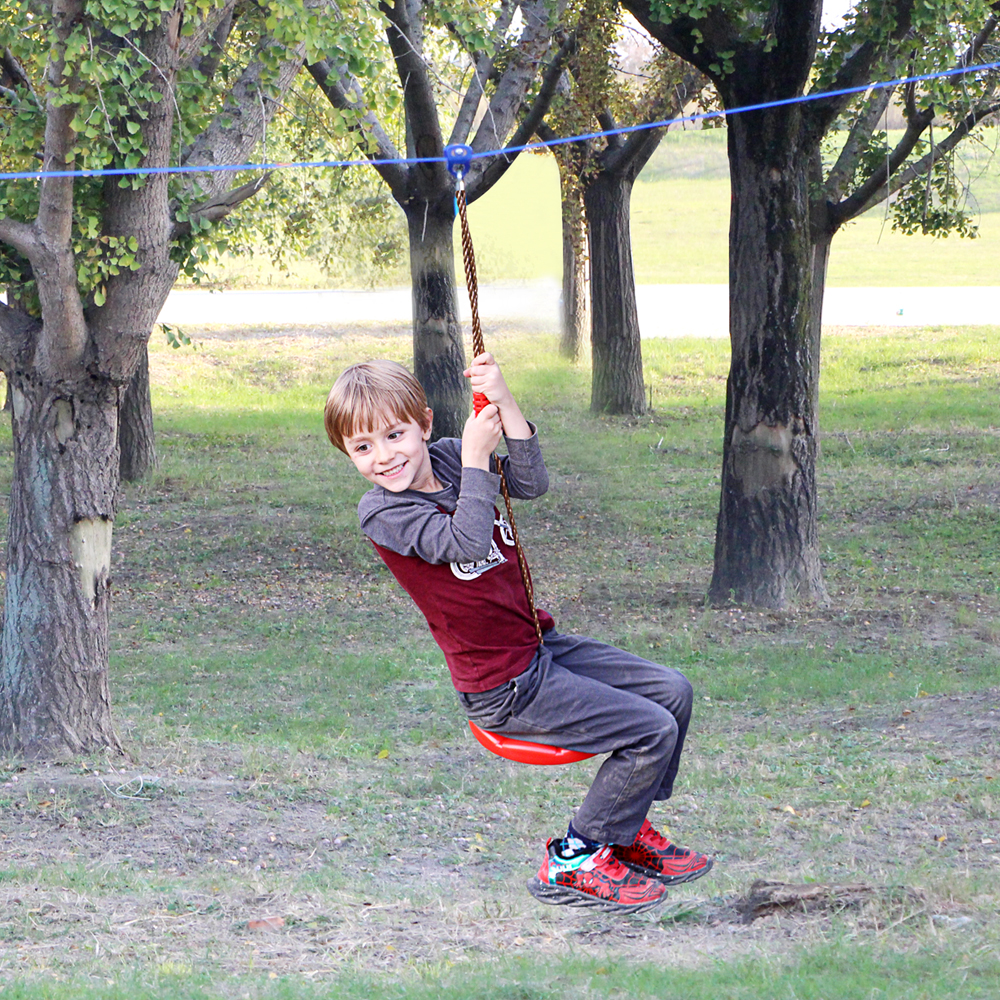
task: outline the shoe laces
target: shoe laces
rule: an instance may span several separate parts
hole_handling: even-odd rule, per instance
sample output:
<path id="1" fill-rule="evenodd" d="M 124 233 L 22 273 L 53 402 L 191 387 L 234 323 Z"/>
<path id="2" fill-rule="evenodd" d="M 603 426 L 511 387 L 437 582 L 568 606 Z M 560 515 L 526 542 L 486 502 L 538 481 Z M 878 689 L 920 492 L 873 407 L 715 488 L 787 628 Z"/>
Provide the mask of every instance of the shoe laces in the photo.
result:
<path id="1" fill-rule="evenodd" d="M 611 877 L 619 877 L 618 868 L 626 868 L 622 863 L 613 853 L 613 845 L 609 844 L 605 844 L 596 851 L 590 858 L 588 867 L 592 870 L 599 866 L 605 867 Z"/>
<path id="2" fill-rule="evenodd" d="M 671 841 L 656 830 L 647 820 L 644 825 L 644 828 L 640 830 L 638 838 L 654 849 L 659 850 L 664 850 L 672 845 Z"/>

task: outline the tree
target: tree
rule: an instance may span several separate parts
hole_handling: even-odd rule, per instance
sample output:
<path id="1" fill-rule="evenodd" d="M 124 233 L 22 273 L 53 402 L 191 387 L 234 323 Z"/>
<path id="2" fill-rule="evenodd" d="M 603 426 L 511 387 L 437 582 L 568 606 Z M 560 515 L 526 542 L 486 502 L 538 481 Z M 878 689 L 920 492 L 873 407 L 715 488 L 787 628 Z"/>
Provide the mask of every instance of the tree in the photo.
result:
<path id="1" fill-rule="evenodd" d="M 433 48 L 454 39 L 468 63 L 468 83 L 460 93 L 448 144 L 469 143 L 476 153 L 508 147 L 509 154 L 474 160 L 465 180 L 468 202 L 478 199 L 496 183 L 516 157 L 515 149 L 529 140 L 554 93 L 568 45 L 555 41 L 564 0 L 504 0 L 486 7 L 467 0 L 438 4 L 416 0 L 381 0 L 379 10 L 384 14 L 387 40 L 395 63 L 406 124 L 405 156 L 434 161 L 417 163 L 383 162 L 401 159 L 400 153 L 349 66 L 322 59 L 308 68 L 334 108 L 351 116 L 361 150 L 370 158 L 407 218 L 413 304 L 414 372 L 427 390 L 429 403 L 435 414 L 435 436 L 460 436 L 471 403 L 466 379 L 461 375 L 466 366 L 457 306 L 453 245 L 455 183 L 441 159 L 445 144 L 439 83 L 432 69 Z M 539 73 L 543 80 L 522 123 L 514 128 L 519 109 Z M 515 14 L 521 18 L 520 34 L 513 36 Z"/>
<path id="2" fill-rule="evenodd" d="M 629 85 L 618 70 L 616 48 L 622 29 L 616 0 L 581 0 L 575 8 L 577 48 L 569 62 L 563 96 L 537 130 L 544 141 L 602 130 L 613 134 L 552 147 L 560 165 L 564 236 L 564 307 L 567 294 L 566 264 L 571 251 L 583 251 L 583 242 L 573 229 L 583 219 L 590 270 L 592 371 L 591 409 L 595 412 L 639 415 L 647 410 L 630 237 L 630 201 L 634 181 L 659 144 L 665 128 L 643 128 L 625 135 L 613 133 L 622 126 L 646 125 L 675 116 L 702 85 L 699 73 L 685 70 L 679 60 L 661 52 L 644 67 L 644 85 Z M 576 289 L 579 255 L 570 261 L 570 290 Z M 567 228 L 571 242 L 567 249 Z"/>
<path id="3" fill-rule="evenodd" d="M 75 169 L 157 170 L 179 163 L 195 168 L 245 163 L 274 112 L 275 102 L 335 22 L 318 20 L 316 4 L 279 6 L 151 0 L 119 5 L 93 0 L 52 0 L 26 8 L 4 0 L 0 30 L 3 70 L 0 115 L 4 169 L 45 171 L 37 181 L 7 180 L 0 189 L 0 282 L 8 288 L 8 305 L 0 305 L 0 362 L 11 392 L 14 457 L 0 671 L 0 743 L 5 751 L 36 755 L 119 746 L 109 709 L 108 667 L 111 542 L 118 492 L 118 417 L 121 394 L 140 361 L 155 319 L 181 267 L 191 270 L 207 251 L 202 240 L 216 222 L 261 187 L 259 174 L 236 186 L 226 172 L 88 177 L 59 176 Z M 246 33 L 233 36 L 234 24 L 245 19 Z"/>
<path id="4" fill-rule="evenodd" d="M 817 271 L 825 274 L 824 240 L 835 231 L 826 201 L 843 189 L 844 177 L 873 194 L 886 162 L 854 157 L 852 148 L 871 148 L 860 137 L 876 124 L 862 95 L 842 94 L 778 105 L 727 115 L 732 201 L 730 229 L 730 325 L 732 357 L 727 389 L 721 496 L 710 598 L 716 604 L 730 601 L 779 608 L 794 599 L 826 599 L 819 558 L 816 485 L 818 439 L 819 313 Z M 726 110 L 798 99 L 809 85 L 813 96 L 858 87 L 901 66 L 919 73 L 949 67 L 961 37 L 990 34 L 997 4 L 979 0 L 956 5 L 947 0 L 874 0 L 859 4 L 845 29 L 830 33 L 821 31 L 822 0 L 756 0 L 747 4 L 728 0 L 624 0 L 624 4 L 662 45 L 693 64 L 714 82 Z M 845 116 L 864 120 L 844 147 L 846 158 L 823 184 L 823 140 Z M 921 175 L 919 163 L 900 169 L 908 154 L 905 144 L 889 157 L 889 176 L 896 175 L 898 185 Z M 927 113 L 938 87 L 914 91 L 911 114 Z M 979 101 L 984 91 L 976 84 L 970 99 Z"/>
<path id="5" fill-rule="evenodd" d="M 571 160 L 578 150 L 554 147 L 555 156 L 559 172 L 562 257 L 560 354 L 575 362 L 582 359 L 591 328 L 589 265 L 589 253 L 585 209 L 582 190 L 579 181 L 580 168 Z M 543 126 L 539 130 L 539 137 L 554 137 L 556 132 Z"/>

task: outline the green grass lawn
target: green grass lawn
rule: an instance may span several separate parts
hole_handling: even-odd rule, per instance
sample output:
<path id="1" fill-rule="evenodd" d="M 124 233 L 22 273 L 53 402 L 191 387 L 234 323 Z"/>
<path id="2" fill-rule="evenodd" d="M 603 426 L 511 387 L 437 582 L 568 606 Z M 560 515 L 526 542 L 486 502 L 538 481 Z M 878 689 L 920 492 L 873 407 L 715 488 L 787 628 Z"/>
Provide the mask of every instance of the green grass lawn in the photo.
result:
<path id="1" fill-rule="evenodd" d="M 535 903 L 522 886 L 539 865 L 544 838 L 562 832 L 598 762 L 554 770 L 518 766 L 483 753 L 471 740 L 427 628 L 359 534 L 354 506 L 367 485 L 323 437 L 320 413 L 331 380 L 347 362 L 376 355 L 409 360 L 408 330 L 190 332 L 199 347 L 173 351 L 154 338 L 150 366 L 162 464 L 146 483 L 125 486 L 115 531 L 112 684 L 115 717 L 131 758 L 74 757 L 49 765 L 0 761 L 0 996 L 52 1000 L 155 996 L 157 1000 L 343 997 L 537 1000 L 616 997 L 761 1000 L 990 999 L 1000 992 L 1000 795 L 1000 583 L 998 518 L 1000 328 L 838 334 L 826 338 L 821 388 L 820 539 L 830 605 L 773 612 L 705 607 L 717 506 L 726 355 L 723 342 L 660 339 L 643 345 L 657 409 L 641 420 L 589 416 L 587 372 L 558 358 L 555 335 L 497 327 L 485 331 L 527 413 L 540 424 L 552 485 L 545 498 L 516 507 L 539 598 L 564 630 L 593 634 L 682 669 L 696 685 L 697 711 L 676 797 L 654 808 L 653 822 L 717 858 L 709 878 L 673 890 L 663 909 L 626 920 Z M 862 886 L 857 903 L 741 914 L 756 879 L 799 885 Z"/>

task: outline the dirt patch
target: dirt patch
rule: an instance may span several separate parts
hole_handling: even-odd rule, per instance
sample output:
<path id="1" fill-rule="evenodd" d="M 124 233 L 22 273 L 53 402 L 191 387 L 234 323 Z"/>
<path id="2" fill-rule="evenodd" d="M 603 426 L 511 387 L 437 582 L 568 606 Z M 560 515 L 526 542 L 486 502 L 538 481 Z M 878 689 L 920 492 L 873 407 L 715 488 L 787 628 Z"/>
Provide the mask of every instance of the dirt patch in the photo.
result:
<path id="1" fill-rule="evenodd" d="M 676 830 L 700 831 L 718 861 L 707 879 L 671 890 L 667 904 L 652 913 L 623 918 L 538 904 L 522 888 L 539 864 L 541 845 L 526 813 L 543 782 L 497 803 L 490 793 L 524 774 L 468 745 L 419 749 L 389 773 L 377 763 L 282 755 L 254 763 L 232 747 L 177 744 L 141 747 L 142 762 L 123 769 L 105 762 L 28 767 L 11 773 L 0 787 L 0 962 L 17 969 L 87 968 L 95 962 L 154 963 L 165 969 L 209 968 L 232 973 L 254 969 L 319 978 L 349 966 L 377 970 L 510 954 L 548 956 L 585 946 L 588 953 L 671 965 L 782 949 L 827 932 L 835 919 L 864 931 L 934 921 L 937 928 L 975 924 L 977 910 L 945 888 L 949 873 L 995 872 L 1000 865 L 998 806 L 957 793 L 918 802 L 806 801 L 802 788 L 793 804 L 766 793 L 756 814 L 760 833 L 728 832 L 725 796 L 690 791 L 665 804 L 663 816 Z M 969 753 L 1000 766 L 1000 717 L 993 690 L 988 696 L 923 699 L 896 718 L 849 708 L 789 720 L 789 733 L 815 729 L 820 742 L 846 732 L 876 740 L 887 759 L 925 768 L 929 751 L 942 761 Z M 762 756 L 738 748 L 739 737 L 765 725 L 766 719 L 739 716 L 725 723 L 730 749 L 710 764 L 731 772 L 765 766 Z M 890 875 L 900 864 L 937 873 L 926 885 L 898 885 Z M 820 849 L 823 870 L 847 876 L 839 883 L 787 881 L 811 870 Z M 442 773 L 459 792 L 451 799 L 435 796 L 432 775 Z M 697 740 L 705 744 L 722 736 L 709 727 Z M 796 743 L 785 755 L 805 755 Z"/>
<path id="2" fill-rule="evenodd" d="M 919 748 L 944 747 L 952 753 L 996 751 L 1000 741 L 1000 687 L 973 694 L 917 697 L 912 699 L 896 714 L 889 716 L 848 705 L 843 711 L 823 713 L 815 717 L 815 723 L 840 732 L 864 729 L 880 731 L 917 752 Z"/>

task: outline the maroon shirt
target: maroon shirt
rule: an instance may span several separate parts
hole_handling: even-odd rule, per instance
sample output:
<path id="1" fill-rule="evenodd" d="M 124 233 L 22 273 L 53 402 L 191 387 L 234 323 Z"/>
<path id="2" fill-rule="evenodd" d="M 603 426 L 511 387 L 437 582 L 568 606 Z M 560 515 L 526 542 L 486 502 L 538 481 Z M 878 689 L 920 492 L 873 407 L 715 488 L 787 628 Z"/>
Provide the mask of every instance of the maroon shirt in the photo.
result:
<path id="1" fill-rule="evenodd" d="M 526 670 L 539 646 L 509 527 L 494 506 L 495 516 L 492 551 L 485 559 L 467 563 L 430 564 L 418 556 L 400 554 L 372 542 L 392 573 L 423 613 L 434 637 L 443 652 L 457 690 L 468 693 L 491 690 Z M 539 623 L 544 632 L 555 625 L 549 613 L 538 609 Z"/>
<path id="2" fill-rule="evenodd" d="M 500 478 L 493 472 L 461 468 L 460 440 L 444 439 L 429 446 L 432 464 L 445 489 L 433 494 L 405 491 L 396 495 L 378 486 L 364 496 L 359 507 L 362 527 L 394 576 L 422 611 L 446 659 L 456 690 L 467 693 L 482 692 L 503 684 L 527 668 L 539 645 L 520 572 L 510 527 L 494 506 Z M 502 458 L 512 496 L 528 499 L 543 494 L 549 484 L 534 432 L 529 440 L 508 440 L 509 457 Z M 539 609 L 539 622 L 544 632 L 554 626 L 551 616 Z"/>

